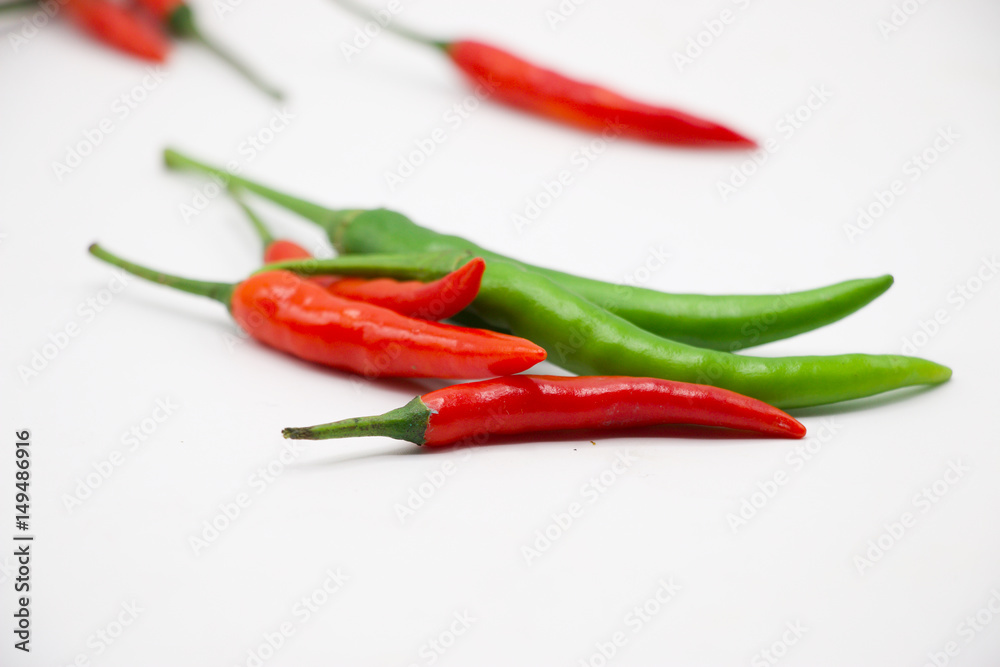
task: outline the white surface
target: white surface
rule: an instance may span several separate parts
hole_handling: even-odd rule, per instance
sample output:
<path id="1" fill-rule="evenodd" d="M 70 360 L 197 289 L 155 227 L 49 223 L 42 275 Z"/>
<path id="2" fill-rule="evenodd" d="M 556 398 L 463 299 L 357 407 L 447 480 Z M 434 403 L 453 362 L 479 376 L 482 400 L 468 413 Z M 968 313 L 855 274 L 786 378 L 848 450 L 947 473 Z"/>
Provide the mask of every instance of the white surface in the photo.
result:
<path id="1" fill-rule="evenodd" d="M 536 262 L 612 280 L 630 276 L 661 246 L 672 257 L 645 284 L 668 291 L 773 293 L 890 272 L 897 284 L 868 308 L 831 327 L 762 348 L 760 354 L 894 352 L 940 309 L 949 319 L 919 352 L 954 368 L 954 380 L 933 391 L 799 412 L 814 438 L 836 427 L 813 458 L 798 468 L 797 443 L 774 440 L 570 440 L 436 453 L 381 439 L 309 444 L 261 494 L 253 476 L 283 451 L 279 428 L 383 411 L 438 383 L 400 382 L 365 386 L 233 338 L 236 330 L 217 304 L 134 281 L 92 318 L 83 302 L 101 296 L 114 274 L 84 252 L 94 239 L 135 260 L 204 279 L 239 279 L 256 265 L 258 244 L 234 207 L 221 196 L 187 224 L 180 213 L 204 181 L 163 171 L 159 152 L 170 143 L 214 162 L 244 158 L 239 145 L 276 113 L 266 100 L 194 46 L 178 47 L 160 84 L 124 119 L 114 101 L 143 81 L 144 65 L 102 48 L 57 22 L 15 52 L 5 43 L 0 179 L 4 184 L 0 268 L 3 285 L 3 540 L 10 540 L 14 430 L 32 429 L 34 648 L 29 656 L 12 650 L 10 548 L 3 546 L 2 665 L 239 665 L 286 621 L 295 632 L 264 665 L 432 665 L 601 665 L 597 647 L 622 632 L 626 640 L 609 665 L 764 665 L 762 654 L 796 621 L 807 629 L 779 660 L 782 665 L 922 665 L 954 640 L 953 666 L 991 666 L 1000 662 L 1000 616 L 970 635 L 962 624 L 1000 592 L 1000 459 L 996 426 L 1000 278 L 989 281 L 960 309 L 951 293 L 1000 250 L 997 149 L 1000 144 L 1000 7 L 986 0 L 925 3 L 901 29 L 884 39 L 876 24 L 894 11 L 891 1 L 727 3 L 587 2 L 554 31 L 545 20 L 555 2 L 403 2 L 407 22 L 441 34 L 477 34 L 565 70 L 643 97 L 698 111 L 778 144 L 778 151 L 725 203 L 717 189 L 745 154 L 678 151 L 619 141 L 608 148 L 532 226 L 519 235 L 511 218 L 591 137 L 492 106 L 478 108 L 400 188 L 390 192 L 383 175 L 470 92 L 439 56 L 383 35 L 348 64 L 338 46 L 358 25 L 325 1 L 246 2 L 221 19 L 207 0 L 195 3 L 205 27 L 290 91 L 291 124 L 245 166 L 249 175 L 334 206 L 392 205 L 427 225 Z M 870 230 L 850 243 L 843 227 L 897 177 L 906 190 Z M 51 166 L 106 116 L 115 128 L 79 168 L 59 182 Z M 188 540 L 241 492 L 252 502 L 218 539 L 196 556 Z M 727 7 L 735 19 L 691 66 L 679 72 L 672 56 Z M 860 574 L 854 558 L 906 511 L 916 521 L 873 567 Z M 37 377 L 23 383 L 17 369 L 70 322 L 81 329 Z M 521 550 L 575 501 L 584 514 L 530 565 Z M 726 518 L 779 470 L 789 481 L 736 533 Z M 63 498 L 117 449 L 125 459 L 80 507 L 67 511 Z M 903 169 L 949 126 L 960 138 L 914 183 Z M 403 524 L 394 509 L 428 477 L 447 468 L 455 473 Z M 626 451 L 637 461 L 593 504 L 582 487 Z M 328 568 L 350 577 L 305 623 L 296 601 L 322 586 Z M 133 452 L 122 435 L 153 415 L 158 398 L 180 406 Z M 927 512 L 914 504 L 914 495 L 944 476 L 953 461 L 969 468 Z M 791 137 L 776 124 L 807 101 L 814 86 L 832 94 Z M 671 578 L 681 590 L 642 626 L 630 614 Z M 278 231 L 319 244 L 318 231 L 273 208 L 261 206 Z M 143 611 L 108 648 L 96 636 L 133 600 Z M 441 657 L 428 646 L 466 612 L 476 620 Z"/>

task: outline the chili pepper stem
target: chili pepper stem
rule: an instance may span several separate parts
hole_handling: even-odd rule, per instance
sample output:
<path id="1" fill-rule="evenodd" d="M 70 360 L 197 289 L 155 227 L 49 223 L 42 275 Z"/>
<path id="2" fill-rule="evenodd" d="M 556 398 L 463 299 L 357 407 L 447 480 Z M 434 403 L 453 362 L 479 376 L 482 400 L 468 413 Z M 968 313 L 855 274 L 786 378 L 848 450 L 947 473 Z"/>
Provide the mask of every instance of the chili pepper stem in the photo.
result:
<path id="1" fill-rule="evenodd" d="M 221 180 L 227 186 L 237 185 L 285 208 L 324 228 L 329 233 L 345 224 L 349 219 L 353 219 L 362 210 L 334 210 L 276 190 L 250 180 L 237 176 L 229 171 L 217 168 L 201 162 L 168 147 L 164 152 L 164 162 L 169 169 L 180 170 L 189 170 L 213 176 Z"/>
<path id="2" fill-rule="evenodd" d="M 193 294 L 207 297 L 220 302 L 229 308 L 235 286 L 231 284 L 195 280 L 172 275 L 145 267 L 126 260 L 111 253 L 95 243 L 89 246 L 88 250 L 91 254 L 105 262 L 123 269 L 132 274 L 150 281 Z"/>
<path id="3" fill-rule="evenodd" d="M 446 52 L 451 47 L 451 42 L 435 39 L 427 36 L 403 26 L 395 25 L 391 22 L 384 23 L 379 25 L 384 29 L 408 40 Z M 362 5 L 351 0 L 334 0 L 335 4 L 363 19 L 370 20 L 375 19 L 367 8 Z"/>
<path id="4" fill-rule="evenodd" d="M 420 397 L 416 397 L 404 406 L 379 415 L 347 419 L 335 422 L 308 427 L 293 427 L 282 429 L 283 438 L 317 440 L 368 436 L 385 436 L 422 445 L 425 441 L 424 436 L 431 412 Z"/>
<path id="5" fill-rule="evenodd" d="M 37 8 L 38 4 L 38 0 L 13 0 L 15 1 L 0 3 L 0 13 L 8 11 L 27 9 L 34 7 Z"/>
<path id="6" fill-rule="evenodd" d="M 239 189 L 234 187 L 229 187 L 228 190 L 232 198 L 243 211 L 251 223 L 263 245 L 266 248 L 276 241 L 275 237 L 266 224 L 246 202 Z"/>
<path id="7" fill-rule="evenodd" d="M 283 100 L 283 93 L 266 82 L 243 62 L 227 50 L 208 38 L 202 33 L 195 20 L 193 11 L 188 5 L 182 4 L 171 13 L 168 19 L 168 25 L 171 32 L 176 36 L 197 42 L 230 66 L 253 85 L 266 94 L 276 100 Z"/>

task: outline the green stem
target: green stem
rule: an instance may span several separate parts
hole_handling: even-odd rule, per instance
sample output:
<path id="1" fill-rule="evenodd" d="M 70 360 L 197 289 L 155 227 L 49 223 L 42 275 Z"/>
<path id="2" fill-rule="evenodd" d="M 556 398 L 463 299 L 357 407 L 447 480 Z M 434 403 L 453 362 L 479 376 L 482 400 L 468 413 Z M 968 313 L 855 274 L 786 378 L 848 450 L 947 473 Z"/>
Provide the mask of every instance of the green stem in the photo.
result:
<path id="1" fill-rule="evenodd" d="M 34 8 L 38 8 L 38 0 L 15 0 L 15 1 L 0 3 L 0 13 L 8 11 L 12 11 L 16 10 Z"/>
<path id="2" fill-rule="evenodd" d="M 248 81 L 264 93 L 277 100 L 282 100 L 283 93 L 266 82 L 243 62 L 230 52 L 208 38 L 202 33 L 195 20 L 193 11 L 187 4 L 181 4 L 168 16 L 168 25 L 172 33 L 179 37 L 196 41 L 229 65 Z"/>
<path id="3" fill-rule="evenodd" d="M 214 176 L 228 186 L 235 184 L 291 211 L 324 228 L 328 235 L 333 235 L 360 211 L 334 210 L 278 191 L 263 185 L 238 176 L 226 170 L 206 164 L 169 148 L 164 151 L 164 161 L 168 168 L 178 170 L 188 170 Z"/>
<path id="4" fill-rule="evenodd" d="M 214 299 L 229 308 L 235 285 L 231 284 L 194 280 L 176 276 L 151 269 L 126 260 L 111 253 L 94 243 L 88 249 L 91 254 L 105 262 L 123 269 L 132 274 L 150 281 L 189 293 Z"/>
<path id="5" fill-rule="evenodd" d="M 243 211 L 256 231 L 265 249 L 275 242 L 275 238 L 270 230 L 260 217 L 256 213 L 246 202 L 239 188 L 235 187 L 229 187 L 228 190 L 231 196 L 237 204 Z"/>
<path id="6" fill-rule="evenodd" d="M 404 406 L 380 415 L 348 419 L 330 423 L 308 427 L 293 427 L 283 429 L 282 433 L 285 438 L 317 440 L 369 436 L 384 436 L 406 441 L 421 445 L 425 442 L 425 434 L 431 413 L 420 397 L 416 397 Z"/>
<path id="7" fill-rule="evenodd" d="M 362 277 L 389 277 L 402 280 L 417 280 L 428 282 L 442 277 L 458 268 L 472 257 L 471 253 L 448 251 L 435 253 L 391 254 L 371 254 L 344 256 L 326 259 L 308 259 L 283 261 L 264 266 L 256 272 L 284 270 L 307 276 L 328 275 L 348 275 Z"/>
<path id="8" fill-rule="evenodd" d="M 368 8 L 351 0 L 334 0 L 334 3 L 349 12 L 365 20 L 376 20 L 379 26 L 401 37 L 417 43 L 447 52 L 452 42 L 435 39 L 427 36 L 403 26 L 395 25 L 390 21 L 384 24 L 375 17 Z"/>

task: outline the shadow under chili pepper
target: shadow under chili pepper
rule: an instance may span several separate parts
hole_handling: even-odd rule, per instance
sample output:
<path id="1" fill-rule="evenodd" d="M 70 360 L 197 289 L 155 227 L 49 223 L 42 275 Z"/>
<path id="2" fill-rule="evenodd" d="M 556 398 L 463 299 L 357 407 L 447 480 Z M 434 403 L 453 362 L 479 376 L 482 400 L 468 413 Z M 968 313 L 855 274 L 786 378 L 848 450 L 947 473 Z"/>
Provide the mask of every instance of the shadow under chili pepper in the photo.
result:
<path id="1" fill-rule="evenodd" d="M 380 449 L 376 451 L 354 452 L 346 456 L 331 457 L 296 463 L 291 467 L 302 469 L 329 467 L 388 457 L 413 456 L 452 455 L 463 450 L 526 444 L 537 446 L 558 445 L 570 442 L 579 443 L 578 449 L 601 447 L 603 440 L 626 438 L 638 438 L 649 441 L 641 445 L 663 445 L 665 439 L 674 444 L 685 444 L 683 440 L 697 440 L 699 448 L 709 445 L 733 445 L 735 441 L 772 440 L 776 443 L 788 444 L 786 440 L 762 434 L 732 429 L 691 425 L 665 425 L 663 426 L 637 427 L 617 429 L 589 429 L 558 431 L 548 431 L 543 434 L 493 435 L 481 443 L 426 447 L 400 443 L 400 448 L 395 450 Z M 603 443 L 607 445 L 619 443 Z"/>
<path id="2" fill-rule="evenodd" d="M 909 400 L 919 395 L 941 389 L 934 385 L 902 388 L 888 393 L 830 404 L 800 408 L 791 408 L 786 411 L 797 418 L 804 417 L 814 417 L 833 416 L 850 412 L 854 413 L 878 408 Z"/>
<path id="3" fill-rule="evenodd" d="M 152 296 L 145 294 L 137 296 L 124 291 L 114 297 L 128 303 L 130 309 L 134 308 L 155 314 L 157 318 L 164 313 L 173 313 L 190 321 L 196 321 L 202 324 L 215 327 L 225 328 L 226 320 L 207 311 L 201 312 L 198 307 L 184 307 L 183 300 L 176 303 L 172 302 L 170 298 L 164 297 L 160 301 L 154 300 L 161 298 L 157 295 Z M 98 287 L 94 292 L 101 291 Z"/>

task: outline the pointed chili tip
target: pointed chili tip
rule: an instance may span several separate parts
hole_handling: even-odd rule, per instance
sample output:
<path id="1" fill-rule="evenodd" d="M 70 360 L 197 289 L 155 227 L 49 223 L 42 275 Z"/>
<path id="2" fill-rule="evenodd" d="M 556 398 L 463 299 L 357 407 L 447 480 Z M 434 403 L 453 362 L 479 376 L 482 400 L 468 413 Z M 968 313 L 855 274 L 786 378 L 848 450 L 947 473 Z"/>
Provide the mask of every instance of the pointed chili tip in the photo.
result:
<path id="1" fill-rule="evenodd" d="M 943 365 L 937 364 L 934 362 L 927 362 L 934 365 L 934 371 L 931 382 L 938 383 L 942 383 L 951 379 L 953 372 L 951 368 Z"/>
<path id="2" fill-rule="evenodd" d="M 801 422 L 790 416 L 788 416 L 788 421 L 782 425 L 785 429 L 785 433 L 791 438 L 796 439 L 801 439 L 806 435 L 807 431 L 806 427 Z"/>
<path id="3" fill-rule="evenodd" d="M 760 148 L 760 144 L 756 140 L 739 134 L 733 131 L 733 139 L 727 143 L 733 148 L 741 149 L 754 150 Z"/>
<path id="4" fill-rule="evenodd" d="M 702 141 L 698 142 L 698 145 L 710 148 L 744 150 L 752 150 L 760 148 L 760 144 L 755 140 L 739 133 L 725 126 L 712 123 L 714 124 L 706 133 L 710 136 L 705 136 Z"/>
<path id="5" fill-rule="evenodd" d="M 179 165 L 181 156 L 179 152 L 172 148 L 168 147 L 163 150 L 163 160 L 165 165 L 169 168 L 173 168 Z"/>

